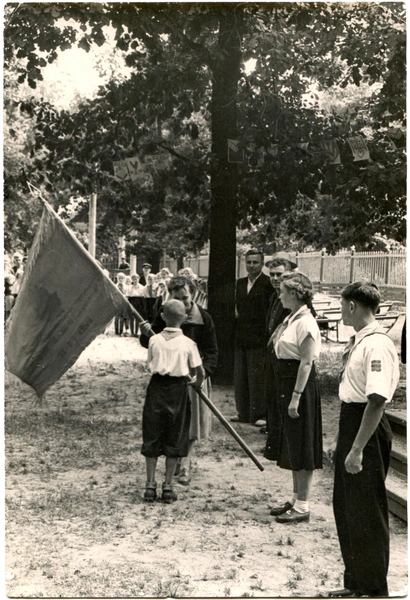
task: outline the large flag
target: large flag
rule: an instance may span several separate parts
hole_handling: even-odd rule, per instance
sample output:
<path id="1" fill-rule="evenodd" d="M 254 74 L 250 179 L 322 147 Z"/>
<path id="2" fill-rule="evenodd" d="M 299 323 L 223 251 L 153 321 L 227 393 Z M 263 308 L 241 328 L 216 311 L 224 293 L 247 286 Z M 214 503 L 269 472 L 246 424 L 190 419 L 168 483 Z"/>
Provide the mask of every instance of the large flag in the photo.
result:
<path id="1" fill-rule="evenodd" d="M 20 290 L 6 326 L 5 347 L 6 369 L 34 388 L 39 397 L 70 368 L 82 352 L 120 310 L 130 306 L 125 298 L 48 204 L 44 203 L 42 218 L 33 245 L 30 250 Z"/>

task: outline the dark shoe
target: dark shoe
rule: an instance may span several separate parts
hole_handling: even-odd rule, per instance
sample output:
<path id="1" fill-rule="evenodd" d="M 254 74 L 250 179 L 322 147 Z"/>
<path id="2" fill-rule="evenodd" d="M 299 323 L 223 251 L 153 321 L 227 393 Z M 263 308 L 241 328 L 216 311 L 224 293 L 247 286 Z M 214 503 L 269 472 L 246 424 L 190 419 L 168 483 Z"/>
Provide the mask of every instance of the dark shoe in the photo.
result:
<path id="1" fill-rule="evenodd" d="M 344 589 L 333 590 L 328 592 L 328 597 L 335 598 L 357 597 L 358 595 L 354 590 L 343 588 Z"/>
<path id="2" fill-rule="evenodd" d="M 161 498 L 164 503 L 172 503 L 178 499 L 177 494 L 173 491 L 172 486 L 167 486 L 163 485 L 162 492 L 162 496 Z"/>
<path id="3" fill-rule="evenodd" d="M 180 473 L 178 479 L 178 483 L 182 485 L 188 485 L 191 481 L 191 476 L 190 469 L 184 468 L 180 468 Z"/>
<path id="4" fill-rule="evenodd" d="M 270 511 L 270 515 L 274 516 L 278 516 L 293 508 L 293 505 L 289 502 L 288 501 L 282 505 L 278 505 L 273 507 Z"/>
<path id="5" fill-rule="evenodd" d="M 267 428 L 266 426 L 262 426 L 259 431 L 260 431 L 261 434 L 267 434 L 268 432 Z"/>
<path id="6" fill-rule="evenodd" d="M 305 522 L 309 522 L 310 518 L 310 512 L 301 513 L 297 511 L 293 508 L 280 515 L 276 517 L 276 521 L 280 523 L 292 523 Z"/>
<path id="7" fill-rule="evenodd" d="M 156 500 L 157 496 L 156 487 L 157 489 L 157 484 L 148 482 L 146 484 L 144 495 L 144 500 L 147 502 L 153 502 Z"/>

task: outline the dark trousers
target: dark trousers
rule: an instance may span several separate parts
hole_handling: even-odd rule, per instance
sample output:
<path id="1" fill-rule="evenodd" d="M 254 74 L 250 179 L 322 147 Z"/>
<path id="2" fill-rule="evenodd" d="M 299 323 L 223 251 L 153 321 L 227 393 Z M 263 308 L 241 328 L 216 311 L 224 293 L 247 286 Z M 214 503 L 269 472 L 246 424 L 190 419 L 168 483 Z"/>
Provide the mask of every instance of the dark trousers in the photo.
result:
<path id="1" fill-rule="evenodd" d="M 235 346 L 234 378 L 235 401 L 239 419 L 244 422 L 254 423 L 259 419 L 266 419 L 266 410 L 264 384 L 264 372 L 265 350 L 263 347 L 257 348 L 249 348 L 241 346 Z"/>
<path id="2" fill-rule="evenodd" d="M 378 427 L 363 450 L 362 471 L 357 474 L 350 474 L 345 470 L 344 462 L 351 448 L 361 423 L 366 404 L 358 403 L 342 403 L 340 418 L 338 442 L 335 457 L 335 474 L 333 504 L 335 518 L 343 560 L 345 565 L 344 586 L 356 592 L 374 597 L 388 597 L 387 575 L 389 562 L 389 533 L 387 496 L 385 483 L 390 457 L 392 434 L 387 418 L 384 414 Z"/>

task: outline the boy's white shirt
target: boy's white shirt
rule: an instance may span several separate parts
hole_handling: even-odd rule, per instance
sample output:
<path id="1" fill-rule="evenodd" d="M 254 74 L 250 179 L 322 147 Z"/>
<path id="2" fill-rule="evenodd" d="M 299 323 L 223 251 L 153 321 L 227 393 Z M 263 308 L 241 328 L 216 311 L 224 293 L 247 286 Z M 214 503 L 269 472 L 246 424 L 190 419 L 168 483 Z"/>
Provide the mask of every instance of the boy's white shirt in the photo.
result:
<path id="1" fill-rule="evenodd" d="M 161 375 L 168 375 L 176 377 L 186 376 L 190 377 L 190 369 L 194 369 L 202 364 L 202 361 L 196 343 L 185 335 L 180 328 L 166 327 L 162 332 L 153 336 L 149 339 L 147 360 L 152 373 L 157 373 Z"/>

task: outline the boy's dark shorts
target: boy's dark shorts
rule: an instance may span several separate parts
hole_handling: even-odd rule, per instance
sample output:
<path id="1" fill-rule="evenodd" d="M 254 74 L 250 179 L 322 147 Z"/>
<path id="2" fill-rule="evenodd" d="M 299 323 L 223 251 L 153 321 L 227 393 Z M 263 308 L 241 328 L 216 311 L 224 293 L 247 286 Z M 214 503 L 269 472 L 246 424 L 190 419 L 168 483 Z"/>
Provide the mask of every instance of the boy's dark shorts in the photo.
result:
<path id="1" fill-rule="evenodd" d="M 147 388 L 142 421 L 143 442 L 141 452 L 146 457 L 156 457 L 163 455 L 170 457 L 178 457 L 187 456 L 188 451 L 191 409 L 187 383 L 187 378 L 183 377 L 162 376 L 154 373 Z"/>

